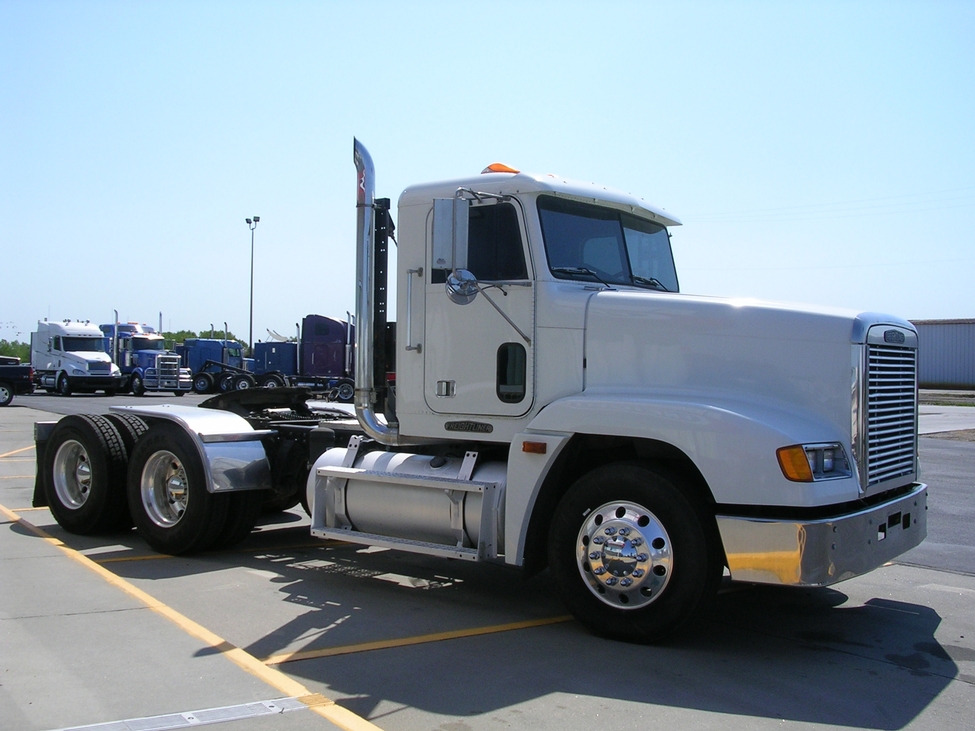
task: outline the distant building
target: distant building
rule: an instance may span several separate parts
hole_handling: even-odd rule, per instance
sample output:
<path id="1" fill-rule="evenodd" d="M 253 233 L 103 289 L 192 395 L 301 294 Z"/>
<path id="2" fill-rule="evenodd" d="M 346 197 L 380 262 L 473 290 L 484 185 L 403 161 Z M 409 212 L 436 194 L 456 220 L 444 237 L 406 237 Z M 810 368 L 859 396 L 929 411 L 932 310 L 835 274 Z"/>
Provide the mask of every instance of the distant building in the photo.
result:
<path id="1" fill-rule="evenodd" d="M 918 330 L 919 340 L 919 356 L 918 371 L 919 387 L 924 388 L 957 389 L 975 389 L 975 319 L 952 319 L 948 320 L 916 320 L 912 322 Z"/>

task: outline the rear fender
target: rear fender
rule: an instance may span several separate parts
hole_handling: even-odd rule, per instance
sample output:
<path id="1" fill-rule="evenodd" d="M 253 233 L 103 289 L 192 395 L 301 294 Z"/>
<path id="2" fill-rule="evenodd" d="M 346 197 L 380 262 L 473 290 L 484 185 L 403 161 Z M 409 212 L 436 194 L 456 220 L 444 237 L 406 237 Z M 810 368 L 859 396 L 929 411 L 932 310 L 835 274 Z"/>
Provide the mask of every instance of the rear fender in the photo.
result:
<path id="1" fill-rule="evenodd" d="M 174 423 L 184 430 L 194 443 L 203 465 L 208 491 L 212 493 L 259 489 L 271 489 L 272 485 L 269 461 L 261 440 L 275 433 L 269 430 L 254 430 L 243 417 L 229 412 L 169 404 L 146 406 L 112 406 L 111 411 L 119 413 L 129 413 L 140 417 L 149 422 L 162 421 Z"/>

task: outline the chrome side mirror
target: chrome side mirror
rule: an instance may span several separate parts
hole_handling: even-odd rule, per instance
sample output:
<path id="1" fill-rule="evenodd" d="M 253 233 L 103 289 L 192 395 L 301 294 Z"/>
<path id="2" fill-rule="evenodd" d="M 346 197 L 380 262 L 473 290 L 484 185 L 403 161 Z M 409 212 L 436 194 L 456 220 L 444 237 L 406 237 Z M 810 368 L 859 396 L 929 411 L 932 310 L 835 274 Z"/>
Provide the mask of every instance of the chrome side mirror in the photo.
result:
<path id="1" fill-rule="evenodd" d="M 470 270 L 462 269 L 455 269 L 448 276 L 446 282 L 446 293 L 449 299 L 456 304 L 463 305 L 470 304 L 475 298 L 479 290 L 476 278 Z"/>

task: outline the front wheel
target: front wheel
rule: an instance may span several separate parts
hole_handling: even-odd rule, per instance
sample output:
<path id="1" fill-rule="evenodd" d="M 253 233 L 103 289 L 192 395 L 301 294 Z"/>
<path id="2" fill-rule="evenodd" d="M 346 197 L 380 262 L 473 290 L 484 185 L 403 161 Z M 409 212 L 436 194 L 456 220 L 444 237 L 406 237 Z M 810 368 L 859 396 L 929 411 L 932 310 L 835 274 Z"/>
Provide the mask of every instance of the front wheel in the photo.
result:
<path id="1" fill-rule="evenodd" d="M 152 426 L 137 442 L 129 462 L 127 492 L 133 523 L 149 545 L 158 552 L 174 555 L 205 551 L 221 536 L 226 522 L 229 504 L 223 497 L 208 492 L 203 464 L 192 439 L 178 426 L 162 423 Z"/>
<path id="2" fill-rule="evenodd" d="M 131 390 L 134 396 L 143 396 L 146 391 L 142 377 L 137 373 L 132 375 L 131 382 Z"/>
<path id="3" fill-rule="evenodd" d="M 72 391 L 69 380 L 65 373 L 61 373 L 57 380 L 57 391 L 60 396 L 70 396 Z"/>
<path id="4" fill-rule="evenodd" d="M 564 602 L 577 619 L 595 634 L 629 642 L 650 643 L 672 634 L 716 593 L 721 577 L 721 566 L 709 526 L 677 485 L 642 462 L 602 466 L 583 476 L 569 489 L 556 510 L 549 538 L 549 562 Z"/>

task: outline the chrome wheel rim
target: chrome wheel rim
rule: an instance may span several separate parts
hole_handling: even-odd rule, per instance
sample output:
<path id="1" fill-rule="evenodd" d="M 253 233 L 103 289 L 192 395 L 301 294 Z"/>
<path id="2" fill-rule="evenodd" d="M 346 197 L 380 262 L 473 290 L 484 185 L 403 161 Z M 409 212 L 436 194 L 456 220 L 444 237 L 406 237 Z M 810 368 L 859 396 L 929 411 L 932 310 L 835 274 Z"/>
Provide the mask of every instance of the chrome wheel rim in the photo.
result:
<path id="1" fill-rule="evenodd" d="M 58 449 L 55 455 L 52 478 L 58 500 L 64 507 L 76 510 L 83 506 L 89 497 L 92 483 L 92 477 L 90 459 L 85 447 L 79 442 L 75 440 L 66 440 Z"/>
<path id="2" fill-rule="evenodd" d="M 652 602 L 664 591 L 671 577 L 673 560 L 671 541 L 661 521 L 644 507 L 634 503 L 614 501 L 601 506 L 587 515 L 577 537 L 576 555 L 579 571 L 588 589 L 602 602 L 615 608 L 627 610 L 640 608 Z"/>
<path id="3" fill-rule="evenodd" d="M 171 528 L 179 522 L 185 513 L 189 496 L 188 481 L 185 469 L 179 459 L 170 451 L 162 450 L 153 454 L 146 462 L 142 472 L 140 489 L 143 505 L 147 515 L 153 523 L 162 528 Z"/>

